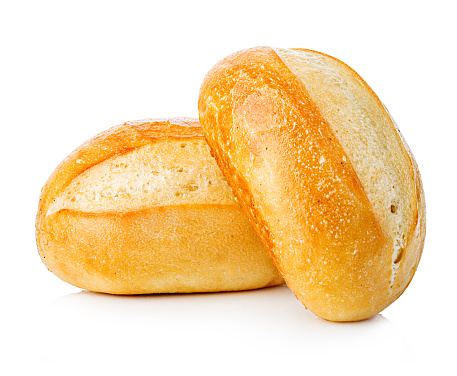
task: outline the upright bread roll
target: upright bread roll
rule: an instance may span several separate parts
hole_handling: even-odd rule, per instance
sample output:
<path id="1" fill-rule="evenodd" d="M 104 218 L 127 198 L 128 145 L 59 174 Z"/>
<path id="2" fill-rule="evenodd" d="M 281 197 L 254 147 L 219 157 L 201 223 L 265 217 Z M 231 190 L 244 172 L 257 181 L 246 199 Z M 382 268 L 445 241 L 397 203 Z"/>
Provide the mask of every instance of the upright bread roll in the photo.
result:
<path id="1" fill-rule="evenodd" d="M 276 49 L 261 47 L 235 53 L 217 64 L 207 75 L 201 88 L 199 103 L 200 121 L 213 154 L 243 208 L 286 282 L 301 302 L 319 317 L 334 321 L 354 321 L 370 318 L 384 309 L 400 296 L 411 280 L 419 263 L 425 235 L 425 206 L 423 189 L 415 160 L 388 112 L 376 95 L 355 71 L 337 59 L 314 51 L 295 49 Z"/>
<path id="2" fill-rule="evenodd" d="M 115 294 L 182 293 L 255 289 L 284 283 L 271 260 L 233 196 L 230 189 L 210 153 L 197 120 L 182 118 L 176 119 L 129 122 L 100 134 L 79 147 L 57 167 L 42 191 L 36 223 L 38 249 L 45 266 L 63 280 L 84 289 Z"/>

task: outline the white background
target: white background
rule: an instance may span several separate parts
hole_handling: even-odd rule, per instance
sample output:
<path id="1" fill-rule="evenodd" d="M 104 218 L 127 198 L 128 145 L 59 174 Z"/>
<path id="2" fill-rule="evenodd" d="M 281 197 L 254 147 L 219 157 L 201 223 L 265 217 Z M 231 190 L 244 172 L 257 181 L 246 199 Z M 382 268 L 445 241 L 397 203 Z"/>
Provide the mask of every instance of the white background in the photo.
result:
<path id="1" fill-rule="evenodd" d="M 223 1 L 2 1 L 0 7 L 1 226 L 1 293 L 0 373 L 4 375 L 107 374 L 188 374 L 346 374 L 417 374 L 425 371 L 437 374 L 456 374 L 456 279 L 457 270 L 455 173 L 456 169 L 456 24 L 452 1 L 257 1 Z M 249 292 L 135 297 L 120 297 L 84 292 L 59 280 L 42 265 L 35 246 L 34 222 L 40 190 L 57 164 L 81 143 L 109 127 L 128 121 L 153 117 L 184 116 L 197 117 L 198 90 L 205 74 L 217 61 L 238 50 L 261 45 L 310 48 L 335 56 L 355 69 L 372 87 L 391 112 L 412 149 L 422 173 L 427 203 L 427 235 L 423 257 L 412 283 L 400 299 L 372 320 L 347 325 L 325 322 L 304 309 L 286 286 Z"/>

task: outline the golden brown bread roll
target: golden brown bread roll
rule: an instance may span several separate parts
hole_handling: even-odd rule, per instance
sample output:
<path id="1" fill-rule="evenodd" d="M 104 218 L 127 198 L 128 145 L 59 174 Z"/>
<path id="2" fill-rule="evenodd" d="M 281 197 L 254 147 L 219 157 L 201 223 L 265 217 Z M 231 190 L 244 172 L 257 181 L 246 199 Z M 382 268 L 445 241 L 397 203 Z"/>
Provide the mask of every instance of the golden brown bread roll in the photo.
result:
<path id="1" fill-rule="evenodd" d="M 380 312 L 400 296 L 412 279 L 421 255 L 425 234 L 425 206 L 423 190 L 416 162 L 391 117 L 376 95 L 355 71 L 335 58 L 309 50 L 260 47 L 235 53 L 217 64 L 207 75 L 202 85 L 199 100 L 199 116 L 207 140 L 216 159 L 244 210 L 288 285 L 303 304 L 318 316 L 332 321 L 353 321 L 369 318 Z"/>
<path id="2" fill-rule="evenodd" d="M 45 265 L 62 280 L 84 289 L 115 294 L 131 294 L 222 291 L 254 289 L 284 283 L 271 260 L 233 196 L 230 189 L 210 153 L 197 120 L 181 118 L 177 119 L 129 122 L 100 134 L 78 148 L 57 167 L 42 191 L 36 223 L 38 249 Z"/>

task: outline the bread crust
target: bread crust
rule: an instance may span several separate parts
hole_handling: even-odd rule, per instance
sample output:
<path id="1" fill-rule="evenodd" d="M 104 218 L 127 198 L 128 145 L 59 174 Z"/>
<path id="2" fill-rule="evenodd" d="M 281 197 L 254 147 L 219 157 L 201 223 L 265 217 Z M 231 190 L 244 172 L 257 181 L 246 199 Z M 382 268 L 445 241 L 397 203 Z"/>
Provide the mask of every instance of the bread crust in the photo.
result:
<path id="1" fill-rule="evenodd" d="M 233 196 L 208 149 L 197 120 L 186 118 L 172 118 L 128 122 L 104 132 L 80 146 L 57 167 L 42 190 L 36 222 L 36 234 L 39 253 L 46 266 L 61 279 L 76 286 L 93 291 L 120 294 L 174 293 L 246 290 L 276 285 L 283 281 Z"/>
<path id="2" fill-rule="evenodd" d="M 354 71 L 334 58 L 330 63 L 323 58 L 329 56 L 308 50 L 306 57 L 294 51 L 258 47 L 233 54 L 217 64 L 207 75 L 202 85 L 199 100 L 199 116 L 208 144 L 240 203 L 285 280 L 298 299 L 318 316 L 334 321 L 356 321 L 374 316 L 398 298 L 411 280 L 421 255 L 425 233 L 425 209 L 419 173 L 411 153 L 406 148 L 386 110 L 374 93 Z M 404 205 L 396 204 L 401 210 L 394 219 L 388 213 L 394 205 L 386 206 L 386 196 L 372 180 L 374 176 L 384 177 L 389 184 L 392 179 L 400 185 L 393 196 L 406 200 Z M 350 121 L 361 123 L 365 115 L 360 108 L 379 117 L 361 131 L 361 137 L 365 137 L 367 146 L 350 144 L 354 126 Z M 394 143 L 395 151 L 372 168 L 364 161 L 370 153 L 379 150 L 383 139 Z M 342 108 L 343 116 L 333 116 L 347 93 L 370 101 L 368 109 L 356 103 L 355 108 L 359 113 Z M 319 77 L 321 71 L 337 72 L 336 76 Z M 325 97 L 327 88 L 334 95 L 336 103 Z M 396 222 L 400 223 L 402 237 L 396 233 Z M 382 120 L 380 130 L 376 129 L 376 120 Z M 342 78 L 340 83 L 334 77 Z"/>

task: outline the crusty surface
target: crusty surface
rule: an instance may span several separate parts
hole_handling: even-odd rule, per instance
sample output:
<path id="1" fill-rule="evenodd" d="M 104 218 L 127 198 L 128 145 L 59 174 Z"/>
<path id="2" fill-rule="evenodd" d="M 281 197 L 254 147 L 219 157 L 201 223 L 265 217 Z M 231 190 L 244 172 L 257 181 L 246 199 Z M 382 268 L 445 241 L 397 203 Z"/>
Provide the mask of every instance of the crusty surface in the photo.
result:
<path id="1" fill-rule="evenodd" d="M 215 157 L 239 201 L 284 278 L 299 300 L 318 316 L 335 321 L 353 321 L 372 317 L 394 301 L 404 290 L 412 278 L 421 254 L 425 232 L 425 210 L 422 187 L 417 167 L 388 113 L 368 85 L 349 67 L 335 59 L 313 51 L 276 49 L 262 47 L 239 52 L 218 63 L 207 75 L 201 89 L 199 101 L 200 122 Z"/>
<path id="2" fill-rule="evenodd" d="M 52 272 L 69 283 L 88 290 L 118 294 L 130 294 L 219 291 L 252 289 L 279 284 L 283 281 L 235 199 L 217 165 L 211 156 L 197 120 L 181 118 L 177 119 L 129 122 L 100 134 L 78 148 L 57 167 L 42 191 L 37 219 L 37 243 L 42 260 Z"/>

